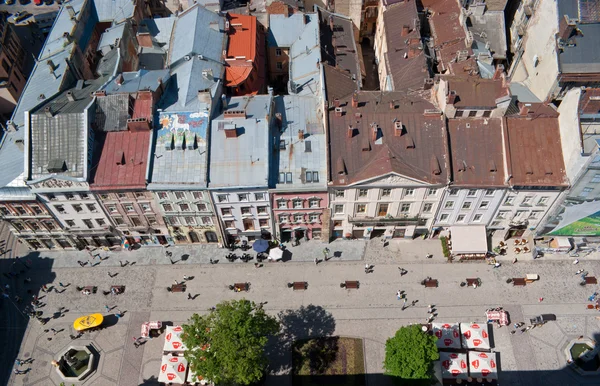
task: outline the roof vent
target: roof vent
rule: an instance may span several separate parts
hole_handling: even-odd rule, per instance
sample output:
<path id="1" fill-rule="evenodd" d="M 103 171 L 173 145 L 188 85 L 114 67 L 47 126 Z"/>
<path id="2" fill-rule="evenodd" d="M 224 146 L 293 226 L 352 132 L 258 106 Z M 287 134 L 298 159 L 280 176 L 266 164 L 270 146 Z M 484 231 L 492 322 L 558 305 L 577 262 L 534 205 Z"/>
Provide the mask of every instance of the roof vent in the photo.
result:
<path id="1" fill-rule="evenodd" d="M 61 159 L 51 159 L 49 163 L 47 169 L 49 173 L 61 173 L 67 170 L 66 164 L 65 160 Z"/>
<path id="2" fill-rule="evenodd" d="M 336 162 L 336 173 L 341 176 L 346 174 L 346 170 L 345 163 L 342 157 L 338 157 L 338 158 Z"/>
<path id="3" fill-rule="evenodd" d="M 74 102 L 76 100 L 74 95 L 72 91 L 68 91 L 66 94 L 67 98 L 69 102 Z"/>
<path id="4" fill-rule="evenodd" d="M 53 117 L 53 113 L 51 108 L 50 106 L 46 106 L 44 109 L 44 111 L 45 115 L 49 118 L 51 118 Z"/>
<path id="5" fill-rule="evenodd" d="M 458 163 L 459 164 L 458 168 L 458 172 L 465 172 L 467 169 L 467 165 L 465 161 L 463 160 Z"/>
<path id="6" fill-rule="evenodd" d="M 227 118 L 246 118 L 246 114 L 245 110 L 227 110 L 225 111 L 224 112 L 224 117 Z"/>
<path id="7" fill-rule="evenodd" d="M 119 86 L 123 84 L 124 80 L 123 76 L 124 75 L 120 74 L 116 77 L 115 82 Z"/>
<path id="8" fill-rule="evenodd" d="M 189 61 L 191 60 L 191 56 L 189 55 L 185 55 L 184 58 L 185 61 Z"/>
<path id="9" fill-rule="evenodd" d="M 488 167 L 489 171 L 493 173 L 493 172 L 497 172 L 497 168 L 496 164 L 494 160 L 490 159 L 488 163 Z"/>
<path id="10" fill-rule="evenodd" d="M 123 151 L 121 151 L 117 153 L 117 159 L 116 164 L 119 165 L 125 165 L 126 161 L 125 159 L 125 155 Z"/>
<path id="11" fill-rule="evenodd" d="M 394 136 L 400 137 L 403 133 L 403 123 L 399 121 L 396 121 L 394 124 Z"/>
<path id="12" fill-rule="evenodd" d="M 38 96 L 38 100 L 40 101 L 46 99 L 46 98 L 45 94 L 41 94 Z"/>
<path id="13" fill-rule="evenodd" d="M 405 139 L 406 149 L 415 149 L 415 145 L 414 141 L 411 136 L 406 136 Z"/>
<path id="14" fill-rule="evenodd" d="M 361 149 L 364 152 L 369 151 L 371 150 L 370 141 L 365 136 Z"/>
<path id="15" fill-rule="evenodd" d="M 205 60 L 204 56 L 200 54 L 196 56 L 198 57 L 197 58 L 200 60 Z"/>
<path id="16" fill-rule="evenodd" d="M 342 117 L 344 112 L 342 108 L 340 107 L 336 107 L 335 110 L 335 116 L 338 117 Z"/>

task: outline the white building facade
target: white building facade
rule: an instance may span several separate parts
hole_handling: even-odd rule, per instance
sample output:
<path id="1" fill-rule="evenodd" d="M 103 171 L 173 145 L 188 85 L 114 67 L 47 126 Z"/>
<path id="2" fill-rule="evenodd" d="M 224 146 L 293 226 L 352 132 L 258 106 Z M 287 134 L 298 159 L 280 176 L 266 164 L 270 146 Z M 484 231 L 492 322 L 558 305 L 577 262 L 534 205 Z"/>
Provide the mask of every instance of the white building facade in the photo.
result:
<path id="1" fill-rule="evenodd" d="M 453 187 L 444 190 L 442 194 L 441 202 L 435 223 L 435 227 L 443 227 L 455 225 L 489 225 L 503 199 L 506 189 L 482 189 L 470 188 L 466 189 Z"/>
<path id="2" fill-rule="evenodd" d="M 263 233 L 271 234 L 273 227 L 271 219 L 271 209 L 269 192 L 267 188 L 258 189 L 225 189 L 213 190 L 211 193 L 217 215 L 229 243 L 243 240 L 250 241 L 260 238 Z"/>

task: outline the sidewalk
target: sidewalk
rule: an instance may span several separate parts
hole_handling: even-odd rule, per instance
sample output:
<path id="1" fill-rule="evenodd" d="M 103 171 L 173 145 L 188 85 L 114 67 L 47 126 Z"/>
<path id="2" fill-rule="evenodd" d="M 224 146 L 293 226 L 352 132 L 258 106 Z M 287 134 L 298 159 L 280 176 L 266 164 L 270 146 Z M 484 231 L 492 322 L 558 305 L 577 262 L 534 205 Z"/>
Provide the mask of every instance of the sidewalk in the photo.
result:
<path id="1" fill-rule="evenodd" d="M 100 254 L 100 260 L 96 257 L 92 258 L 88 251 L 39 251 L 40 256 L 54 259 L 53 268 L 68 268 L 79 267 L 78 261 L 109 267 L 113 266 L 120 267 L 120 262 L 124 263 L 128 261 L 138 266 L 147 265 L 177 265 L 210 264 L 210 259 L 218 260 L 218 264 L 245 264 L 239 260 L 231 263 L 226 260 L 225 256 L 231 252 L 225 248 L 220 248 L 215 244 L 208 244 L 204 245 L 172 246 L 167 248 L 157 247 L 142 247 L 136 250 L 129 251 L 125 250 L 107 251 L 98 248 L 91 253 L 95 255 Z M 367 242 L 361 240 L 351 241 L 337 240 L 329 244 L 311 240 L 303 242 L 298 246 L 293 247 L 288 244 L 286 246 L 289 252 L 284 255 L 283 262 L 314 262 L 314 258 L 323 259 L 323 249 L 327 247 L 330 251 L 329 258 L 334 261 L 355 261 L 363 259 Z M 248 253 L 252 256 L 256 257 L 256 252 L 251 249 L 245 252 L 237 248 L 234 253 L 239 256 L 244 253 Z M 171 258 L 166 256 L 167 250 L 173 254 Z M 250 263 L 257 262 L 254 258 Z"/>

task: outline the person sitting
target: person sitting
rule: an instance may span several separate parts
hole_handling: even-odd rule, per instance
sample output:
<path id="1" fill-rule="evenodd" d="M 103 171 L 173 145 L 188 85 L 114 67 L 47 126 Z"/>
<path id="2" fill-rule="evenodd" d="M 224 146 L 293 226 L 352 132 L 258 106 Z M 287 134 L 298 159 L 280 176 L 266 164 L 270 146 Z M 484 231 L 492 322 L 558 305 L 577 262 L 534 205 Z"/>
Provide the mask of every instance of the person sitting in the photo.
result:
<path id="1" fill-rule="evenodd" d="M 82 292 L 82 294 L 86 295 L 90 295 L 91 293 L 92 292 L 88 289 L 84 289 Z"/>

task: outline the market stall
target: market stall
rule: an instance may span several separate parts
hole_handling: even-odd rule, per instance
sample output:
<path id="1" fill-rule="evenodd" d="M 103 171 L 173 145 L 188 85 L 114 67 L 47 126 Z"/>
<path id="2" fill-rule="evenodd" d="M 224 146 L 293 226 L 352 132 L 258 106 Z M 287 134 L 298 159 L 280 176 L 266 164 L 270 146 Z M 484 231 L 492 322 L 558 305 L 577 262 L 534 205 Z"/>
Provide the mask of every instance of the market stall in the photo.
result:
<path id="1" fill-rule="evenodd" d="M 187 360 L 182 356 L 177 356 L 163 355 L 159 374 L 158 379 L 159 382 L 168 383 L 166 384 L 176 383 L 183 384 L 186 380 L 186 375 L 188 364 Z"/>
<path id="2" fill-rule="evenodd" d="M 462 335 L 462 342 L 463 348 L 478 350 L 490 350 L 490 344 L 488 328 L 488 323 L 461 323 L 460 327 Z"/>
<path id="3" fill-rule="evenodd" d="M 466 353 L 446 352 L 439 352 L 440 358 L 442 380 L 467 380 L 469 376 L 468 371 L 468 362 Z M 457 383 L 462 383 L 460 382 L 454 382 Z"/>
<path id="4" fill-rule="evenodd" d="M 498 379 L 497 368 L 497 358 L 496 353 L 492 353 L 474 352 L 472 351 L 468 353 L 469 359 L 469 371 L 472 378 L 476 379 L 478 383 L 482 383 L 484 380 L 491 383 Z"/>
<path id="5" fill-rule="evenodd" d="M 498 325 L 498 327 L 505 326 L 509 324 L 509 317 L 507 312 L 501 308 L 496 308 L 494 309 L 490 309 L 486 310 L 486 316 L 488 323 L 496 322 Z"/>
<path id="6" fill-rule="evenodd" d="M 181 336 L 183 332 L 183 328 L 180 326 L 167 326 L 166 328 L 165 341 L 163 350 L 166 352 L 182 352 L 186 350 L 186 348 L 181 339 Z"/>
<path id="7" fill-rule="evenodd" d="M 457 255 L 462 255 L 468 258 L 477 257 L 485 257 L 488 251 L 488 243 L 486 227 L 484 226 L 454 226 L 450 228 L 451 242 L 451 246 L 452 254 Z"/>
<path id="8" fill-rule="evenodd" d="M 150 334 L 150 330 L 160 330 L 162 327 L 162 322 L 158 321 L 153 321 L 151 322 L 146 322 L 142 324 L 141 329 L 141 337 L 144 338 L 148 338 Z"/>
<path id="9" fill-rule="evenodd" d="M 449 324 L 447 323 L 432 323 L 431 329 L 432 333 L 439 339 L 436 342 L 438 348 L 443 349 L 461 349 L 461 343 L 460 332 L 458 323 Z"/>

